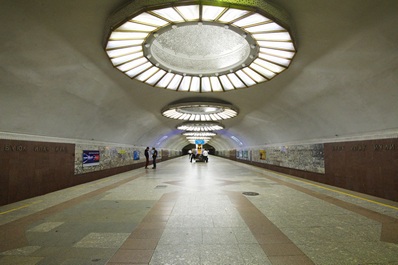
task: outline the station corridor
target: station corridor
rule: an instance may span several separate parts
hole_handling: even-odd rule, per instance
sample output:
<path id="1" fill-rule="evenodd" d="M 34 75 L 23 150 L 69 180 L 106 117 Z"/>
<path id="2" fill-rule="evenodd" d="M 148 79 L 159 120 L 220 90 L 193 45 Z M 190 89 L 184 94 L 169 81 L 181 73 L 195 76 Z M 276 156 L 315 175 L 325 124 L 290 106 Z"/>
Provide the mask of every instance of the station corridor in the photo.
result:
<path id="1" fill-rule="evenodd" d="M 208 163 L 190 163 L 187 156 L 158 163 L 157 169 L 138 169 L 52 193 L 0 207 L 0 265 L 70 265 L 107 264 L 111 265 L 132 264 L 206 264 L 210 265 L 223 264 L 262 264 L 284 265 L 295 264 L 345 264 L 398 264 L 398 203 L 380 199 L 331 187 L 229 160 L 211 156 Z"/>

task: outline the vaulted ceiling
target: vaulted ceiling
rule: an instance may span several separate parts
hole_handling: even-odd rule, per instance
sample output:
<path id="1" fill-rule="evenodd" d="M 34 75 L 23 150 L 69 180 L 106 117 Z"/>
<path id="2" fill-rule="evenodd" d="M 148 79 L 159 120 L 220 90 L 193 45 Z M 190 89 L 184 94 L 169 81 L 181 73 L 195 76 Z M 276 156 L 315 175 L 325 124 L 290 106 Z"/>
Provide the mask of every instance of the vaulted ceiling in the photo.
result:
<path id="1" fill-rule="evenodd" d="M 250 146 L 293 142 L 324 141 L 354 136 L 381 135 L 398 132 L 398 0 L 353 0 L 339 1 L 317 0 L 273 0 L 272 3 L 284 9 L 290 17 L 290 25 L 297 49 L 297 54 L 288 69 L 272 80 L 244 89 L 218 93 L 199 93 L 177 92 L 151 86 L 129 78 L 112 65 L 104 49 L 104 36 L 107 32 L 106 21 L 114 12 L 132 1 L 120 0 L 29 0 L 6 0 L 0 2 L 0 117 L 0 132 L 7 132 L 76 139 L 82 139 L 175 149 L 180 149 L 189 143 L 175 127 L 181 122 L 163 117 L 160 110 L 172 102 L 192 97 L 200 99 L 218 99 L 229 102 L 239 108 L 239 116 L 222 122 L 226 127 L 208 143 L 219 149 L 229 149 Z"/>

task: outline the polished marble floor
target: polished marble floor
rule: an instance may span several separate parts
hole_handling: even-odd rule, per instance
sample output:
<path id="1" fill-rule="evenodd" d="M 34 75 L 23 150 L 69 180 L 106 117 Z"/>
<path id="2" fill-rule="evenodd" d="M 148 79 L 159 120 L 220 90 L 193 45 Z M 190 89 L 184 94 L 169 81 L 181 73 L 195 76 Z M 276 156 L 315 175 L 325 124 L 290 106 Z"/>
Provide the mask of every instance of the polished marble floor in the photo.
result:
<path id="1" fill-rule="evenodd" d="M 190 163 L 187 156 L 159 163 L 156 169 L 138 169 L 93 182 L 12 204 L 0 207 L 0 264 L 5 265 L 68 265 L 107 264 L 111 265 L 132 264 L 181 264 L 236 265 L 253 264 L 267 265 L 314 264 L 336 265 L 341 264 L 398 264 L 398 203 L 367 196 L 285 175 L 216 157 L 210 157 L 209 163 Z"/>

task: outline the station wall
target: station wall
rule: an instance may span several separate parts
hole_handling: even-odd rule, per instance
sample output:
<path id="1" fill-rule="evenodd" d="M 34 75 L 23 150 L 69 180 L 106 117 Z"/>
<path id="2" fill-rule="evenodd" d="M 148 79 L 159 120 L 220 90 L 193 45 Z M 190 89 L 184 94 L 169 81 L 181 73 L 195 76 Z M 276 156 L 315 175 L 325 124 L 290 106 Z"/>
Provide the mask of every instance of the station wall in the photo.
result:
<path id="1" fill-rule="evenodd" d="M 334 186 L 391 200 L 398 201 L 398 138 L 388 139 L 365 140 L 329 143 L 294 145 L 268 146 L 260 146 L 243 149 L 225 150 L 219 150 L 217 154 L 224 157 L 279 172 Z"/>
<path id="2" fill-rule="evenodd" d="M 89 143 L 71 143 L 36 141 L 4 139 L 0 139 L 0 205 L 4 205 L 69 187 L 88 182 L 144 166 L 145 161 L 144 152 L 144 147 L 91 142 Z M 161 149 L 158 152 L 158 161 L 164 161 L 181 155 L 181 151 Z"/>

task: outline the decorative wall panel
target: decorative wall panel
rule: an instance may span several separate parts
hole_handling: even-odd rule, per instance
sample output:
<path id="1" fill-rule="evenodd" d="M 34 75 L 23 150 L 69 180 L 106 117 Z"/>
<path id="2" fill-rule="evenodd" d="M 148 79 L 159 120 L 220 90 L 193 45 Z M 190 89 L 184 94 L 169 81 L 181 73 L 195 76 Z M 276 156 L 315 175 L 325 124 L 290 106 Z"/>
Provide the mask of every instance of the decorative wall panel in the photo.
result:
<path id="1" fill-rule="evenodd" d="M 256 149 L 250 150 L 252 155 L 251 161 L 284 167 L 312 172 L 321 173 L 325 173 L 324 150 L 323 144 L 310 144 L 306 145 L 299 145 L 279 146 L 267 147 Z M 239 159 L 249 160 L 248 155 L 241 157 L 236 157 Z M 248 153 L 245 149 L 240 151 L 243 155 Z"/>
<path id="2" fill-rule="evenodd" d="M 4 140 L 0 139 L 0 205 L 40 195 L 70 186 L 73 180 L 69 177 L 73 175 L 74 155 L 74 144 L 57 143 L 11 140 Z"/>
<path id="3" fill-rule="evenodd" d="M 117 145 L 106 145 L 84 144 L 76 144 L 75 153 L 75 160 L 74 173 L 75 175 L 103 170 L 113 168 L 130 165 L 141 162 L 145 161 L 144 153 L 144 149 L 137 148 L 137 147 Z M 83 167 L 83 150 L 98 150 L 100 155 L 99 165 L 91 166 L 87 167 Z M 159 152 L 158 159 L 161 159 L 161 152 Z"/>
<path id="4" fill-rule="evenodd" d="M 0 205 L 3 205 L 30 198 L 69 187 L 107 177 L 138 168 L 144 165 L 145 158 L 143 154 L 144 148 L 129 146 L 116 145 L 89 141 L 86 143 L 79 139 L 77 144 L 70 139 L 48 138 L 49 142 L 45 141 L 46 137 L 36 137 L 25 135 L 11 135 L 10 133 L 9 137 L 23 137 L 23 140 L 17 139 L 0 139 Z M 158 154 L 158 159 L 163 161 L 181 155 L 181 151 L 171 150 L 159 150 Z M 99 155 L 99 164 L 95 159 L 88 165 L 83 168 L 83 150 L 96 151 L 98 152 L 86 152 L 89 154 Z M 29 138 L 34 138 L 34 140 L 29 140 Z M 64 140 L 66 142 L 57 142 Z"/>
<path id="5" fill-rule="evenodd" d="M 240 161 L 275 171 L 334 186 L 375 196 L 395 201 L 398 201 L 398 138 L 393 138 L 389 139 L 378 139 L 303 145 L 271 147 L 260 147 L 251 149 L 252 159 L 245 159 L 244 156 L 238 155 L 234 157 L 229 156 L 231 150 L 224 151 L 220 149 L 217 154 L 227 158 Z M 240 150 L 237 154 L 244 154 Z"/>

